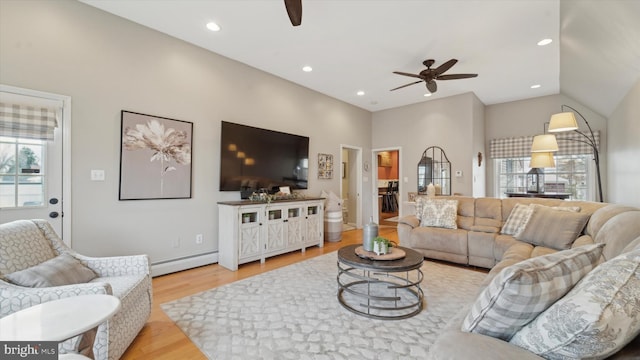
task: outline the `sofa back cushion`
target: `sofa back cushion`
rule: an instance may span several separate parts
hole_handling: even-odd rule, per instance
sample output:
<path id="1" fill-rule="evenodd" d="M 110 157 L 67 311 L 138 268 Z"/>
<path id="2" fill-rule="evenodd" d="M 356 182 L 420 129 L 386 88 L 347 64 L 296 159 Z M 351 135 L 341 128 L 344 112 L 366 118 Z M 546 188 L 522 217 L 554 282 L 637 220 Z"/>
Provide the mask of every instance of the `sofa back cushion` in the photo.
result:
<path id="1" fill-rule="evenodd" d="M 479 226 L 489 226 L 493 227 L 500 228 L 502 224 L 502 200 L 495 198 L 477 198 L 475 201 L 475 211 L 474 215 L 475 217 L 474 221 L 475 221 L 474 225 Z"/>
<path id="2" fill-rule="evenodd" d="M 618 214 L 605 223 L 597 234 L 594 240 L 597 243 L 602 243 L 606 244 L 603 254 L 604 260 L 609 260 L 621 254 L 630 243 L 640 236 L 640 210 L 628 211 Z"/>
<path id="3" fill-rule="evenodd" d="M 29 268 L 55 257 L 51 244 L 44 236 L 40 230 L 32 221 L 26 220 L 18 220 L 10 223 L 0 224 L 0 276 Z"/>
<path id="4" fill-rule="evenodd" d="M 457 196 L 451 196 L 450 199 L 458 201 L 457 220 L 457 227 L 461 229 L 467 230 L 471 230 L 474 224 L 475 199 L 473 197 Z"/>

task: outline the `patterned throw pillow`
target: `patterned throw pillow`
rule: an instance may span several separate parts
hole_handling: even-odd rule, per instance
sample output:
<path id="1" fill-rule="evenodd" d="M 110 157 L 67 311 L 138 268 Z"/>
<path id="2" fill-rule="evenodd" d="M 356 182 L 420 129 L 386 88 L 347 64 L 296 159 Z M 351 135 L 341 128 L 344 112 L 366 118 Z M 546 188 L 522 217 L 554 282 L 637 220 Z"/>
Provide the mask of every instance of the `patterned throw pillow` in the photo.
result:
<path id="1" fill-rule="evenodd" d="M 420 226 L 437 227 L 453 229 L 457 229 L 457 225 L 456 221 L 457 217 L 457 212 L 458 200 L 436 199 L 428 199 L 423 200 L 421 221 Z"/>
<path id="2" fill-rule="evenodd" d="M 605 262 L 589 273 L 564 297 L 550 307 L 529 324 L 524 327 L 512 338 L 510 342 L 548 359 L 575 359 L 579 358 L 602 359 L 616 353 L 640 333 L 640 249 L 636 249 Z"/>
<path id="3" fill-rule="evenodd" d="M 511 235 L 515 235 L 521 232 L 524 228 L 533 210 L 530 206 L 523 204 L 517 203 L 512 210 L 507 219 L 507 220 L 501 230 L 501 234 Z"/>
<path id="4" fill-rule="evenodd" d="M 81 283 L 85 283 L 97 277 L 97 274 L 88 268 L 75 258 L 68 254 L 64 253 L 60 255 L 37 265 L 5 276 L 9 281 L 17 285 L 28 287 L 47 287 L 67 285 Z"/>
<path id="5" fill-rule="evenodd" d="M 494 337 L 508 341 L 518 331 L 563 296 L 586 274 L 595 267 L 601 255 L 603 244 L 593 244 L 542 256 L 531 258 L 503 269 L 480 294 L 471 308 L 462 325 L 462 331 L 478 333 Z"/>

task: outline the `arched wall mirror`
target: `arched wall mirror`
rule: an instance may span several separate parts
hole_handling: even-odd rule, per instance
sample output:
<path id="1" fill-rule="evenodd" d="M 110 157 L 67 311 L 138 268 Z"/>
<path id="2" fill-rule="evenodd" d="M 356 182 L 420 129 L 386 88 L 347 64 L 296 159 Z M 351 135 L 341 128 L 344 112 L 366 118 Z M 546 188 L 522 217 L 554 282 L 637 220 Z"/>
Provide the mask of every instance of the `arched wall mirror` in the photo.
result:
<path id="1" fill-rule="evenodd" d="M 418 194 L 427 194 L 427 186 L 431 183 L 435 186 L 437 195 L 451 195 L 451 164 L 446 155 L 443 149 L 437 146 L 431 146 L 424 151 L 418 165 Z"/>

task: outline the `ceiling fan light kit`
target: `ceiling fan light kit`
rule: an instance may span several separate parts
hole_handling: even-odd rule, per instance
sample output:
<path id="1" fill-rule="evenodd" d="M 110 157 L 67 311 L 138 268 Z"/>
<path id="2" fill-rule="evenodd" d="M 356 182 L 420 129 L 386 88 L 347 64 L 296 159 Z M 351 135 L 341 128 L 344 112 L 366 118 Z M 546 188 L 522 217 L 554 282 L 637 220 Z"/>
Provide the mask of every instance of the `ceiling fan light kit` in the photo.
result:
<path id="1" fill-rule="evenodd" d="M 477 77 L 477 74 L 456 74 L 442 75 L 457 63 L 458 59 L 451 59 L 434 69 L 430 68 L 436 61 L 432 59 L 424 60 L 422 64 L 428 68 L 423 70 L 419 74 L 415 74 L 403 72 L 395 71 L 393 73 L 400 75 L 417 78 L 421 79 L 420 80 L 389 90 L 392 91 L 409 86 L 423 82 L 425 82 L 426 87 L 431 93 L 435 93 L 437 90 L 437 85 L 436 80 L 448 80 L 463 79 Z"/>

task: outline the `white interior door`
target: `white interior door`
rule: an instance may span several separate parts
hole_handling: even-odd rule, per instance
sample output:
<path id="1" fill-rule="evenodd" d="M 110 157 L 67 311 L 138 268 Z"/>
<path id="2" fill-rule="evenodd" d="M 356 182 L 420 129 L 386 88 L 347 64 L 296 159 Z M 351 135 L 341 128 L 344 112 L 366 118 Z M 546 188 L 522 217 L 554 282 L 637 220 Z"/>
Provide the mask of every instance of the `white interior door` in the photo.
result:
<path id="1" fill-rule="evenodd" d="M 69 146 L 64 142 L 70 119 L 70 97 L 1 85 L 0 86 L 0 101 L 5 102 L 57 108 L 58 127 L 55 129 L 53 141 L 0 137 L 0 224 L 20 219 L 47 219 L 59 235 L 70 245 L 70 234 L 65 233 L 65 229 L 70 233 L 70 221 L 65 220 L 65 209 L 70 207 L 64 203 L 68 200 L 70 184 L 65 184 L 65 174 L 71 171 L 65 167 L 65 150 Z"/>

